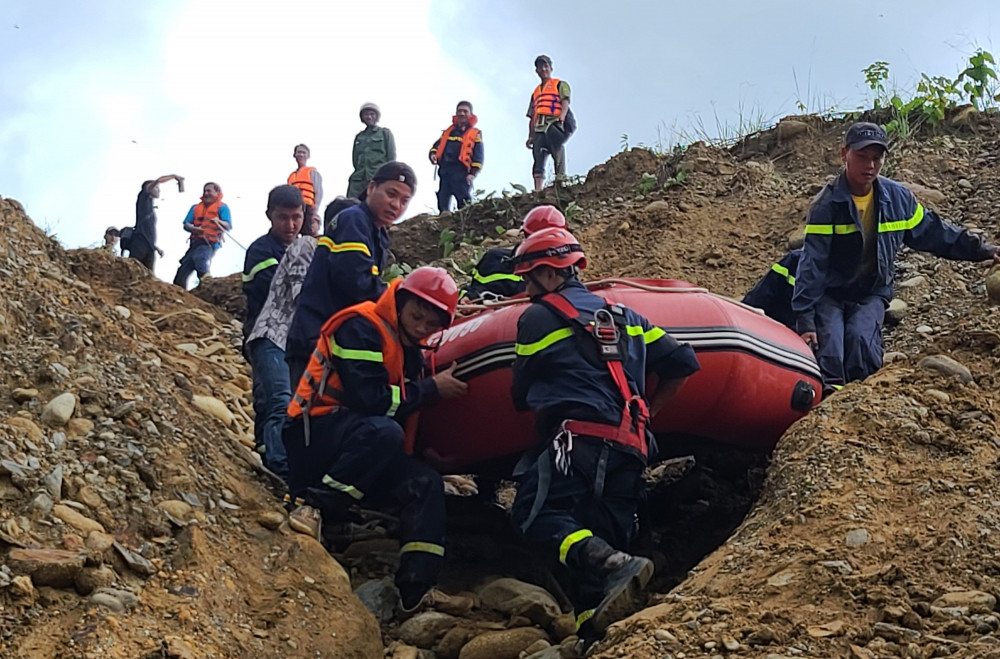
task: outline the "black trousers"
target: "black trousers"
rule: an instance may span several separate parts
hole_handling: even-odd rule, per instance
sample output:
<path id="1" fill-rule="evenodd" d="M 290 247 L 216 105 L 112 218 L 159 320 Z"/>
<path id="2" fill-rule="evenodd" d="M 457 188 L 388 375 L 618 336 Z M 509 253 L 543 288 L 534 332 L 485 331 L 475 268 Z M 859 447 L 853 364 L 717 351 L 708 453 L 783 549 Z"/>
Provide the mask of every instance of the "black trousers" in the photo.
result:
<path id="1" fill-rule="evenodd" d="M 299 497 L 330 515 L 357 503 L 380 507 L 400 507 L 401 557 L 395 583 L 428 586 L 437 583 L 444 552 L 446 512 L 443 480 L 438 472 L 403 452 L 404 431 L 398 423 L 387 417 L 365 416 L 349 410 L 341 410 L 335 413 L 309 418 L 309 446 L 305 445 L 305 424 L 301 416 L 284 425 L 283 440 L 288 455 L 289 485 L 292 497 Z"/>
<path id="2" fill-rule="evenodd" d="M 437 195 L 439 212 L 444 212 L 450 210 L 451 197 L 455 198 L 459 209 L 471 202 L 471 186 L 466 179 L 467 174 L 464 169 L 454 170 L 443 170 L 439 170 L 440 184 Z"/>

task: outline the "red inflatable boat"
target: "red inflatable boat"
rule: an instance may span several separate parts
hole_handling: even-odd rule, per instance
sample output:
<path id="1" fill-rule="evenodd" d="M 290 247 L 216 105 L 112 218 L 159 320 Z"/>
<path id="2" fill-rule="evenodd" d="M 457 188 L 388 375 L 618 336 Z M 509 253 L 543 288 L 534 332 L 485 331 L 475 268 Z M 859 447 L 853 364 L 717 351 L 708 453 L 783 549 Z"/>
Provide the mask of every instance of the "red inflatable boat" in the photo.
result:
<path id="1" fill-rule="evenodd" d="M 589 289 L 608 300 L 628 306 L 695 349 L 702 367 L 651 423 L 662 444 L 673 435 L 704 438 L 748 448 L 771 449 L 787 428 L 820 401 L 820 372 L 811 351 L 794 332 L 749 307 L 681 281 L 618 279 L 587 283 Z M 469 383 L 469 393 L 462 398 L 440 402 L 421 411 L 414 453 L 445 473 L 498 473 L 508 468 L 518 456 L 535 442 L 532 414 L 516 412 L 509 394 L 517 320 L 529 302 L 511 300 L 460 321 L 443 333 L 435 361 L 438 368 L 457 361 L 456 375 Z"/>

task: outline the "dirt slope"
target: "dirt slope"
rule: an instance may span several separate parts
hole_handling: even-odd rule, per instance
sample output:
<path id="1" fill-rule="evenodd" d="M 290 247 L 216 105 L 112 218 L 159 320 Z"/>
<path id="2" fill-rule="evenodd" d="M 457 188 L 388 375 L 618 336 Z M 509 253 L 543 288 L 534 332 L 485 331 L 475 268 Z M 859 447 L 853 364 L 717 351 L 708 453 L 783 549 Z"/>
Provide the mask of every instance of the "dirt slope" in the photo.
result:
<path id="1" fill-rule="evenodd" d="M 91 538 L 56 521 L 41 496 L 57 463 L 64 467 L 59 495 L 130 548 L 158 561 L 156 574 L 144 582 L 110 548 L 91 561 L 112 567 L 114 585 L 139 594 L 138 607 L 110 614 L 70 588 L 26 587 L 8 553 L 0 581 L 2 656 L 310 656 L 373 656 L 382 650 L 377 626 L 347 593 L 343 572 L 312 544 L 263 527 L 281 522 L 276 505 L 238 442 L 249 433 L 247 372 L 237 355 L 238 331 L 226 312 L 156 281 L 131 264 L 94 251 L 65 252 L 39 234 L 7 200 L 0 238 L 0 342 L 4 342 L 0 395 L 1 458 L 0 497 L 5 497 L 0 542 L 74 549 Z M 696 452 L 696 466 L 654 498 L 653 527 L 639 549 L 655 557 L 659 568 L 647 610 L 616 626 L 592 654 L 603 657 L 1000 657 L 998 534 L 1000 439 L 996 426 L 1000 313 L 985 300 L 982 265 L 949 262 L 905 251 L 898 263 L 899 324 L 887 333 L 888 367 L 866 382 L 847 387 L 786 433 L 772 458 Z M 512 241 L 500 235 L 537 203 L 557 203 L 588 251 L 588 276 L 674 277 L 738 298 L 782 254 L 801 227 L 810 198 L 838 169 L 843 123 L 794 116 L 728 151 L 697 145 L 665 157 L 635 149 L 594 168 L 582 184 L 549 188 L 541 193 L 490 198 L 460 213 L 412 219 L 392 229 L 395 258 L 409 265 L 432 262 L 463 270 L 488 246 Z M 895 149 L 886 173 L 915 186 L 922 201 L 948 218 L 1000 237 L 1000 121 L 964 114 L 935 135 L 922 135 Z M 482 657 L 487 635 L 509 651 L 512 633 L 536 650 L 567 637 L 564 626 L 491 613 L 481 603 L 461 620 L 425 619 L 424 635 L 387 621 L 381 629 L 391 657 Z M 452 591 L 478 588 L 488 575 L 513 576 L 551 587 L 531 556 L 516 551 L 476 510 L 477 531 L 453 528 L 446 585 Z M 393 542 L 375 538 L 340 552 L 355 588 L 392 570 Z M 40 420 L 46 403 L 64 389 L 77 395 L 76 415 L 96 424 L 70 427 L 62 440 Z M 216 279 L 195 292 L 237 315 L 241 312 L 238 276 Z M 226 425 L 191 406 L 193 394 L 218 398 L 236 418 Z M 920 360 L 947 354 L 957 375 L 943 375 Z M 455 251 L 442 260 L 442 230 L 455 231 Z M 640 194 L 643 173 L 656 177 L 656 184 Z M 680 172 L 689 174 L 680 185 L 661 187 Z M 203 505 L 185 510 L 190 493 Z M 16 388 L 38 388 L 32 398 Z M 129 319 L 113 308 L 124 303 Z"/>
<path id="2" fill-rule="evenodd" d="M 138 264 L 97 250 L 65 251 L 35 227 L 13 200 L 0 200 L 0 362 L 0 632 L 0 657 L 250 657 L 297 656 L 380 657 L 381 643 L 375 622 L 351 593 L 347 574 L 318 544 L 288 531 L 276 499 L 253 469 L 249 451 L 240 441 L 250 431 L 248 370 L 238 355 L 239 327 L 224 313 L 152 277 Z"/>

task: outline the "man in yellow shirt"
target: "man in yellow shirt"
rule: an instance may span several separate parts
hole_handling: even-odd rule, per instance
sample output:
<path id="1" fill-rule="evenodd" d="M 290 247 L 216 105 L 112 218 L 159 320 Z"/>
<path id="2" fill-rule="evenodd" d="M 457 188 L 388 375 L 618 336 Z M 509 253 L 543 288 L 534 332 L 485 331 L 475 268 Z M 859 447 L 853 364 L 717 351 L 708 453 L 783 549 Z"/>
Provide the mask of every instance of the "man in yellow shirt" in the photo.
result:
<path id="1" fill-rule="evenodd" d="M 814 349 L 828 391 L 872 374 L 881 367 L 883 354 L 882 327 L 886 307 L 892 296 L 895 256 L 903 245 L 948 259 L 974 261 L 998 260 L 998 248 L 965 229 L 943 221 L 934 212 L 924 208 L 907 188 L 879 174 L 889 148 L 886 132 L 876 124 L 859 121 L 848 128 L 841 152 L 845 170 L 816 196 L 808 212 L 805 242 L 794 280 L 792 303 L 798 333 Z"/>

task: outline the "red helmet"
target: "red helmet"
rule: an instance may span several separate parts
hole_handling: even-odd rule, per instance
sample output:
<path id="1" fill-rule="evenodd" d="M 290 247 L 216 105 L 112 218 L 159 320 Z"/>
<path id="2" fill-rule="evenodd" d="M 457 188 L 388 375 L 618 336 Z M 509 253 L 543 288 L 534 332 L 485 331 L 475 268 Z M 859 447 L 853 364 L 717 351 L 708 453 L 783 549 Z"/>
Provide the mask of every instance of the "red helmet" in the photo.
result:
<path id="1" fill-rule="evenodd" d="M 518 247 L 513 258 L 515 274 L 520 275 L 527 273 L 541 265 L 545 265 L 560 269 L 575 265 L 582 269 L 586 267 L 586 259 L 583 249 L 575 238 L 565 228 L 548 228 L 533 234 L 524 240 Z"/>
<path id="2" fill-rule="evenodd" d="M 547 228 L 566 228 L 566 221 L 564 215 L 555 206 L 549 205 L 543 205 L 535 208 L 528 212 L 523 221 L 521 229 L 527 237 Z"/>
<path id="3" fill-rule="evenodd" d="M 426 266 L 415 269 L 400 282 L 398 290 L 407 291 L 446 313 L 448 317 L 447 328 L 454 318 L 459 296 L 458 288 L 452 277 L 442 268 Z"/>

